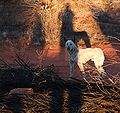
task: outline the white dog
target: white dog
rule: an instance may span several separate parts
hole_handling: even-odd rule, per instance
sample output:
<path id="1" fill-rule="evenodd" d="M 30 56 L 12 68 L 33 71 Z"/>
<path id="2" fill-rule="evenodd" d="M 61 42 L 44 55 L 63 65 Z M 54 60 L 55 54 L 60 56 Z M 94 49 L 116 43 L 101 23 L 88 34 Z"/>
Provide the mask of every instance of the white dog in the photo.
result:
<path id="1" fill-rule="evenodd" d="M 74 63 L 78 64 L 79 67 L 83 74 L 84 72 L 85 74 L 84 66 L 83 66 L 86 62 L 90 60 L 94 61 L 95 66 L 100 74 L 104 73 L 104 70 L 102 66 L 104 62 L 105 57 L 104 56 L 103 51 L 99 48 L 91 48 L 81 49 L 76 46 L 73 42 L 74 41 L 69 40 L 65 43 L 67 44 L 65 44 L 69 54 L 70 68 L 70 74 L 69 78 L 73 77 L 74 65 Z"/>

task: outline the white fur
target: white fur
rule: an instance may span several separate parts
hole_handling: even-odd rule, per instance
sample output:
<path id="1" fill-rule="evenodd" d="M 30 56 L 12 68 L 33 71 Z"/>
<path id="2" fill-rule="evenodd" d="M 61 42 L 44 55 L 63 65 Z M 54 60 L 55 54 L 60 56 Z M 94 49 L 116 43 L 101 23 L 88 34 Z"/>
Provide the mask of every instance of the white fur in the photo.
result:
<path id="1" fill-rule="evenodd" d="M 70 68 L 70 76 L 68 77 L 73 77 L 74 65 L 74 63 L 78 64 L 78 65 L 80 69 L 83 73 L 85 72 L 83 64 L 84 65 L 87 61 L 92 60 L 94 62 L 95 66 L 97 69 L 99 73 L 104 73 L 104 70 L 102 66 L 104 62 L 105 59 L 103 51 L 99 48 L 89 48 L 83 49 L 77 48 L 77 46 L 70 40 L 69 40 L 65 43 L 67 44 L 65 44 L 69 54 Z"/>

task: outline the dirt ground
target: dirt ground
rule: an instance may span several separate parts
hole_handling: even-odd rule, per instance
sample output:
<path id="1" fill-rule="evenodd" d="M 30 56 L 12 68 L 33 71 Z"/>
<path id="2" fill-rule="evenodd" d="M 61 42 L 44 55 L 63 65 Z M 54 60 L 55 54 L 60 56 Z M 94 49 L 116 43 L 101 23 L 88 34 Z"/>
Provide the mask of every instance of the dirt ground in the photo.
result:
<path id="1" fill-rule="evenodd" d="M 67 80 L 69 75 L 69 67 L 68 54 L 66 49 L 56 44 L 55 46 L 48 46 L 48 45 L 43 48 L 37 46 L 21 47 L 20 49 L 16 49 L 10 42 L 6 42 L 6 44 L 2 44 L 0 48 L 0 58 L 9 64 L 16 64 L 15 60 L 16 58 L 16 54 L 17 54 L 23 58 L 25 62 L 29 62 L 30 65 L 39 66 L 37 65 L 47 66 L 53 64 L 56 68 L 58 71 L 58 75 L 64 79 Z M 96 43 L 95 41 L 93 45 L 92 43 L 92 47 L 98 47 L 102 49 L 105 55 L 105 61 L 104 66 L 103 66 L 108 74 L 109 77 L 109 75 L 114 76 L 119 76 L 120 72 L 119 70 L 120 68 L 120 43 L 118 42 L 98 41 Z M 78 67 L 76 66 L 75 68 L 74 77 L 78 79 L 81 79 L 81 74 Z M 93 62 L 92 64 L 90 61 L 90 65 L 94 68 Z M 85 48 L 84 45 L 80 48 Z"/>

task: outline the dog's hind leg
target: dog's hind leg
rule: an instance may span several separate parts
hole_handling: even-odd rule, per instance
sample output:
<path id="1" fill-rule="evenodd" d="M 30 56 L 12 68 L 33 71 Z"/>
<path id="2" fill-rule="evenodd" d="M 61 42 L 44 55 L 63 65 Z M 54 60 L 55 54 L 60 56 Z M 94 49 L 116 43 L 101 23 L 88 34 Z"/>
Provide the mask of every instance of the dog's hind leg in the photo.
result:
<path id="1" fill-rule="evenodd" d="M 104 62 L 104 58 L 101 57 L 102 59 L 100 59 L 99 57 L 98 58 L 95 58 L 93 59 L 95 66 L 97 68 L 97 70 L 99 73 L 104 73 L 105 71 L 102 66 Z M 99 58 L 99 59 L 98 58 Z"/>
<path id="2" fill-rule="evenodd" d="M 84 70 L 84 65 L 82 63 L 78 62 L 78 64 L 79 68 L 82 73 L 82 77 L 85 78 L 86 76 L 86 74 Z"/>
<path id="3" fill-rule="evenodd" d="M 105 71 L 102 66 L 96 66 L 97 69 L 99 73 L 103 73 Z"/>
<path id="4" fill-rule="evenodd" d="M 106 75 L 106 73 L 102 66 L 96 66 L 98 73 L 99 71 L 100 77 L 100 78 L 104 78 Z"/>

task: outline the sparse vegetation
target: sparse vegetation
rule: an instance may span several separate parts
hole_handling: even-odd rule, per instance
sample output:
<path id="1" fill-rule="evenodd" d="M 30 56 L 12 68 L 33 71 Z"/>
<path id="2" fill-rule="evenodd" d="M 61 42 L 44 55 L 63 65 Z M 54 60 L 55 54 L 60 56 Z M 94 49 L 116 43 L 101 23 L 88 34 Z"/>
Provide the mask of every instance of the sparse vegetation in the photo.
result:
<path id="1" fill-rule="evenodd" d="M 119 1 L 113 0 L 103 0 L 105 1 L 99 0 L 95 1 L 91 0 L 80 0 L 82 1 L 77 0 L 69 2 L 65 1 L 53 0 L 52 1 L 48 0 L 39 0 L 35 1 L 23 0 L 25 1 L 20 0 L 16 2 L 13 0 L 9 1 L 8 0 L 5 4 L 2 0 L 0 3 L 1 5 L 0 12 L 1 10 L 1 18 L 5 18 L 6 18 L 6 19 L 1 19 L 1 25 L 0 23 L 1 29 L 1 37 L 6 32 L 7 37 L 13 37 L 11 38 L 17 37 L 18 38 L 25 36 L 29 43 L 30 44 L 33 40 L 33 43 L 40 43 L 45 41 L 51 44 L 52 40 L 54 42 L 59 42 L 61 37 L 61 32 L 60 34 L 62 23 L 62 22 L 59 17 L 59 14 L 64 14 L 64 11 L 66 7 L 66 4 L 70 6 L 70 8 L 74 15 L 73 18 L 73 30 L 76 31 L 87 31 L 90 37 L 94 39 L 95 38 L 99 39 L 103 38 L 108 35 L 111 35 L 116 37 L 119 38 L 119 9 Z M 7 9 L 3 11 L 3 8 L 4 4 L 6 8 Z M 7 18 L 6 14 L 8 14 L 9 18 Z M 4 12 L 5 15 L 3 15 L 3 12 Z M 16 17 L 13 19 L 11 18 Z M 14 7 L 14 9 L 11 8 Z"/>
<path id="2" fill-rule="evenodd" d="M 0 59 L 0 113 L 21 113 L 25 112 L 26 113 L 120 113 L 120 74 L 119 70 L 120 62 L 120 18 L 120 0 L 1 0 L 0 3 Z M 104 67 L 107 71 L 106 75 L 102 78 L 91 63 L 91 62 L 85 65 L 86 72 L 86 76 L 81 77 L 81 73 L 78 79 L 75 78 L 71 81 L 67 81 L 67 79 L 62 79 L 62 76 L 67 76 L 65 72 L 61 74 L 60 72 L 68 69 L 68 65 L 66 62 L 66 53 L 65 48 L 61 48 L 60 45 L 62 36 L 62 32 L 66 32 L 66 28 L 64 28 L 64 19 L 63 18 L 70 17 L 69 12 L 65 13 L 67 5 L 72 13 L 72 19 L 68 18 L 68 21 L 71 21 L 71 26 L 72 32 L 86 31 L 89 35 L 92 47 L 100 47 L 105 53 L 106 57 Z M 17 93 L 12 89 L 19 88 L 30 88 L 34 91 L 27 94 L 28 93 Z M 84 47 L 84 43 L 81 39 L 78 43 L 78 46 Z M 60 57 L 63 57 L 58 66 L 53 64 L 54 63 L 59 62 Z M 47 66 L 44 66 L 45 61 L 55 61 L 50 63 L 51 65 L 47 62 Z M 65 66 L 61 65 L 63 58 Z M 50 46 L 54 45 L 53 48 Z M 13 91 L 11 94 L 11 89 Z"/>
<path id="3" fill-rule="evenodd" d="M 0 112 L 7 113 L 5 112 L 15 113 L 19 111 L 20 113 L 24 112 L 29 113 L 35 112 L 34 113 L 40 112 L 65 113 L 87 113 L 94 112 L 92 113 L 99 112 L 119 112 L 120 110 L 119 101 L 120 103 L 119 97 L 120 99 L 120 90 L 119 86 L 116 85 L 118 84 L 113 84 L 110 86 L 104 86 L 104 80 L 100 80 L 97 76 L 94 78 L 92 73 L 92 76 L 89 72 L 90 79 L 95 79 L 96 83 L 92 83 L 88 82 L 84 77 L 85 82 L 77 80 L 77 79 L 73 81 L 66 81 L 60 78 L 57 74 L 54 66 L 43 67 L 39 68 L 35 68 L 31 66 L 18 56 L 16 60 L 18 67 L 12 68 L 15 66 L 6 65 L 8 64 L 4 62 L 4 63 L 0 68 L 0 98 Z M 24 94 L 24 92 L 20 94 L 18 92 L 12 91 L 10 92 L 11 89 L 17 88 L 18 87 L 32 87 L 34 91 L 35 92 L 29 92 L 28 94 Z M 92 67 L 93 71 L 95 71 L 94 67 L 93 69 Z"/>

